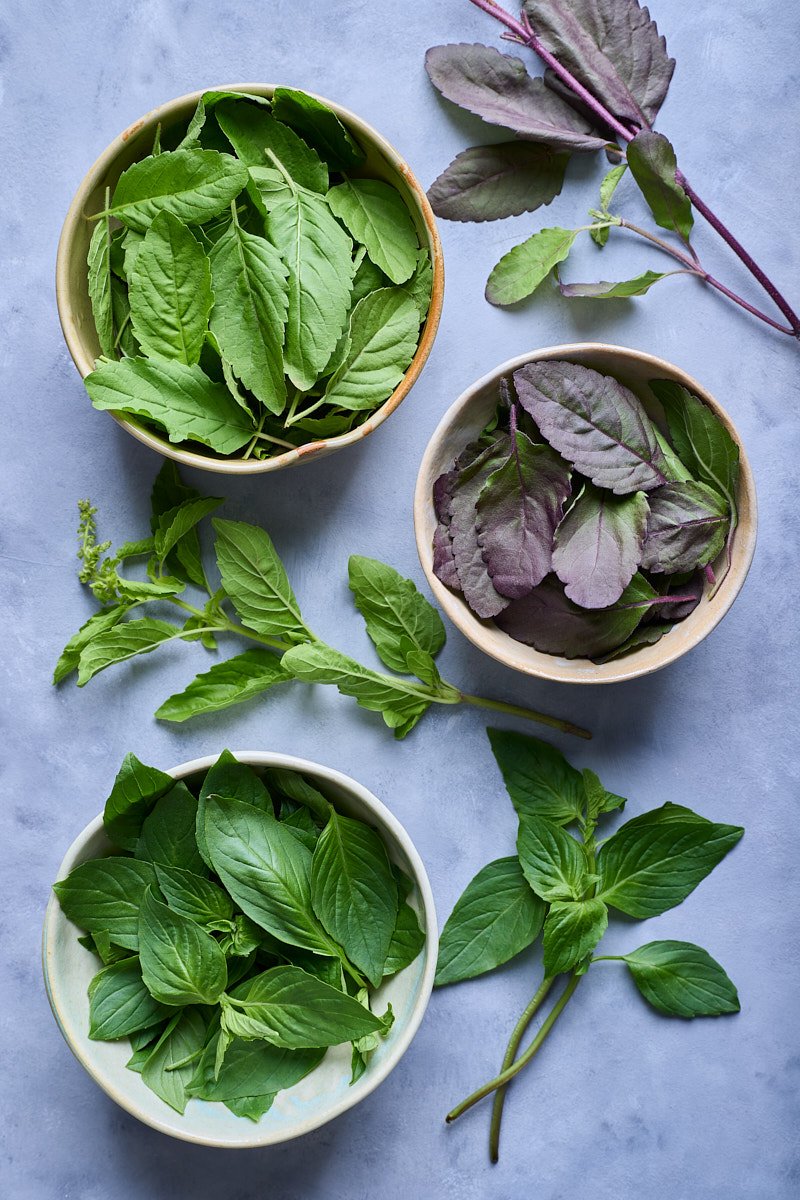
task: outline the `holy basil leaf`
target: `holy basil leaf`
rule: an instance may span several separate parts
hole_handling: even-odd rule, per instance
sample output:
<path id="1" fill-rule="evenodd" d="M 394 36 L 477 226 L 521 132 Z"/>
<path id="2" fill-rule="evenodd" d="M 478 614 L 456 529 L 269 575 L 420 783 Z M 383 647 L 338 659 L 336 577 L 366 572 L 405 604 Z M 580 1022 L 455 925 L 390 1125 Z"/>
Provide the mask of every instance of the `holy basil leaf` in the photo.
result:
<path id="1" fill-rule="evenodd" d="M 144 819 L 156 801 L 173 788 L 175 781 L 172 776 L 139 761 L 133 753 L 127 753 L 116 777 L 110 794 L 105 804 L 103 818 L 105 833 L 115 845 L 131 851 L 135 850 Z"/>
<path id="2" fill-rule="evenodd" d="M 583 901 L 555 901 L 550 905 L 544 924 L 543 942 L 545 975 L 551 976 L 571 970 L 577 966 L 591 953 L 606 931 L 608 920 L 607 906 L 600 900 L 591 898 Z"/>
<path id="3" fill-rule="evenodd" d="M 507 306 L 525 299 L 535 291 L 557 265 L 567 258 L 579 231 L 554 227 L 541 230 L 507 252 L 492 269 L 486 285 L 486 299 L 494 305 Z"/>
<path id="4" fill-rule="evenodd" d="M 612 198 L 627 169 L 627 162 L 611 168 L 604 177 L 600 186 L 600 210 L 602 215 L 608 216 Z M 608 226 L 600 226 L 589 230 L 592 241 L 602 248 L 607 242 L 610 230 Z"/>
<path id="5" fill-rule="evenodd" d="M 161 525 L 162 519 L 171 510 L 178 509 L 189 502 L 204 499 L 196 490 L 185 486 L 181 481 L 175 462 L 166 459 L 155 480 L 151 494 L 151 528 L 154 534 Z M 209 590 L 202 562 L 201 551 L 197 529 L 191 529 L 181 535 L 168 559 L 169 571 L 205 590 Z"/>
<path id="6" fill-rule="evenodd" d="M 332 211 L 343 223 L 356 241 L 364 246 L 371 261 L 384 272 L 394 284 L 403 284 L 415 270 L 419 246 L 417 232 L 407 206 L 398 190 L 380 179 L 348 179 L 331 189 L 326 196 Z"/>
<path id="7" fill-rule="evenodd" d="M 114 192 L 109 212 L 135 231 L 145 233 L 153 220 L 160 212 L 167 211 L 190 225 L 201 224 L 225 210 L 247 184 L 247 168 L 233 157 L 216 151 L 192 148 L 178 150 L 135 162 L 122 173 Z"/>
<path id="8" fill-rule="evenodd" d="M 90 241 L 87 260 L 88 266 L 88 288 L 93 317 L 101 352 L 110 357 L 115 354 L 115 343 L 113 305 L 111 286 L 111 237 L 109 217 L 101 217 L 95 226 Z"/>
<path id="9" fill-rule="evenodd" d="M 581 495 L 557 528 L 552 556 L 552 568 L 565 586 L 565 595 L 576 604 L 586 609 L 603 609 L 617 602 L 633 577 L 641 560 L 648 522 L 648 501 L 644 493 L 639 491 L 619 497 L 605 489 L 596 489 L 587 483 Z"/>
<path id="10" fill-rule="evenodd" d="M 237 995 L 223 997 L 222 1022 L 223 1031 L 246 1040 L 263 1040 L 288 1049 L 316 1048 L 353 1040 L 383 1029 L 384 1022 L 353 998 L 293 966 L 278 966 L 268 970 L 248 982 L 245 995 L 237 988 Z"/>
<path id="11" fill-rule="evenodd" d="M 404 900 L 399 907 L 397 919 L 388 950 L 384 966 L 384 977 L 393 975 L 403 970 L 417 958 L 425 943 L 425 934 L 420 926 L 416 911 Z"/>
<path id="12" fill-rule="evenodd" d="M 263 109 L 235 101 L 223 101 L 217 108 L 215 114 L 218 124 L 233 146 L 238 158 L 248 166 L 280 166 L 298 185 L 325 194 L 328 188 L 328 170 L 316 152 L 288 126 Z"/>
<path id="13" fill-rule="evenodd" d="M 206 1034 L 207 1019 L 197 1008 L 189 1007 L 174 1016 L 145 1061 L 141 1073 L 142 1081 L 167 1104 L 183 1115 L 189 1096 L 186 1088 L 195 1073 L 194 1053 L 202 1049 Z"/>
<path id="14" fill-rule="evenodd" d="M 562 516 L 564 504 L 570 493 L 570 471 L 563 461 L 548 445 L 534 445 L 525 433 L 516 430 L 511 441 L 511 452 L 507 461 L 486 479 L 476 504 L 478 542 L 495 590 L 502 596 L 514 599 L 526 595 L 552 570 L 553 536 Z"/>
<path id="15" fill-rule="evenodd" d="M 268 534 L 257 526 L 228 520 L 214 519 L 213 524 L 216 535 L 216 557 L 223 585 L 236 610 L 249 628 L 260 634 L 285 636 L 292 640 L 305 640 L 308 636 L 296 599 L 281 561 Z"/>
<path id="16" fill-rule="evenodd" d="M 130 606 L 127 602 L 94 613 L 69 640 L 61 654 L 54 670 L 53 683 L 57 684 L 78 668 L 81 653 L 93 638 L 117 625 L 126 614 Z"/>
<path id="17" fill-rule="evenodd" d="M 432 83 L 445 98 L 494 125 L 500 125 L 534 141 L 545 143 L 563 151 L 602 149 L 606 144 L 604 139 L 593 134 L 588 122 L 546 88 L 543 81 L 530 76 L 521 60 L 480 44 L 458 44 L 433 47 L 426 52 L 425 66 Z"/>
<path id="18" fill-rule="evenodd" d="M 174 360 L 189 365 L 198 363 L 213 302 L 210 265 L 202 248 L 188 227 L 167 209 L 157 214 L 144 237 L 128 279 L 132 329 L 145 354 Z"/>
<path id="19" fill-rule="evenodd" d="M 213 937 L 193 921 L 174 912 L 156 898 L 152 887 L 145 890 L 139 914 L 139 952 L 142 977 L 152 996 L 163 1003 L 173 1005 L 214 1004 L 218 1002 L 227 984 L 227 972 L 224 954 Z"/>
<path id="20" fill-rule="evenodd" d="M 215 497 L 199 497 L 184 502 L 162 513 L 158 518 L 155 531 L 155 551 L 162 563 L 181 540 L 194 529 L 197 524 L 222 504 L 223 499 Z"/>
<path id="21" fill-rule="evenodd" d="M 644 569 L 658 573 L 677 573 L 704 566 L 715 559 L 724 547 L 730 523 L 730 511 L 727 501 L 715 490 L 702 483 L 689 481 L 681 483 L 670 483 L 651 494 L 646 539 L 644 543 L 641 564 Z"/>
<path id="22" fill-rule="evenodd" d="M 277 120 L 291 127 L 309 144 L 315 149 L 331 168 L 342 171 L 348 171 L 362 164 L 365 156 L 361 148 L 333 111 L 321 101 L 301 91 L 285 87 L 277 87 L 273 95 L 273 114 Z"/>
<path id="23" fill-rule="evenodd" d="M 94 977 L 89 986 L 89 1036 L 92 1040 L 105 1041 L 116 1040 L 137 1031 L 159 1025 L 169 1015 L 171 1010 L 153 998 L 143 982 L 137 957 L 128 957 L 105 968 Z"/>
<path id="24" fill-rule="evenodd" d="M 682 902 L 740 840 L 744 831 L 741 827 L 714 823 L 678 806 L 664 806 L 626 823 L 601 847 L 597 860 L 600 881 L 597 893 L 606 903 L 633 917 L 644 918 L 658 915 Z"/>
<path id="25" fill-rule="evenodd" d="M 232 454 L 253 436 L 254 420 L 245 413 L 225 387 L 209 379 L 197 365 L 188 366 L 180 362 L 163 359 L 127 358 L 121 361 L 100 362 L 84 381 L 95 408 L 147 417 L 162 426 L 173 443 L 188 440 L 200 442 L 221 454 Z"/>
<path id="26" fill-rule="evenodd" d="M 236 904 L 257 924 L 279 940 L 326 955 L 336 955 L 337 951 L 314 915 L 311 900 L 311 853 L 270 814 L 240 801 L 219 797 L 209 797 L 205 804 L 205 841 L 213 867 Z"/>
<path id="27" fill-rule="evenodd" d="M 219 711 L 233 704 L 243 702 L 258 696 L 270 688 L 291 678 L 273 652 L 254 648 L 212 666 L 209 671 L 199 674 L 182 692 L 174 694 L 162 703 L 155 713 L 157 719 L 180 723 L 198 715 Z"/>
<path id="28" fill-rule="evenodd" d="M 439 986 L 475 977 L 502 965 L 531 945 L 540 933 L 546 907 L 534 892 L 522 872 L 518 858 L 514 856 L 491 862 L 479 871 L 459 898 L 441 933 L 435 983 Z"/>
<path id="29" fill-rule="evenodd" d="M 417 252 L 417 261 L 415 269 L 409 280 L 402 285 L 402 289 L 416 304 L 421 324 L 426 320 L 430 306 L 433 283 L 433 270 L 430 255 L 427 250 L 421 249 Z M 353 295 L 353 304 L 356 299 Z"/>
<path id="30" fill-rule="evenodd" d="M 156 862 L 155 866 L 159 887 L 170 908 L 179 915 L 210 928 L 217 928 L 222 923 L 230 922 L 233 916 L 233 905 L 227 894 L 216 884 L 201 875 L 177 866 L 169 866 Z"/>
<path id="31" fill-rule="evenodd" d="M 386 849 L 379 835 L 364 823 L 339 814 L 331 808 L 329 819 L 315 846 L 311 867 L 311 899 L 314 912 L 327 932 L 344 950 L 351 962 L 362 971 L 375 987 L 380 983 L 398 915 L 398 896 Z"/>
<path id="32" fill-rule="evenodd" d="M 493 753 L 514 807 L 519 817 L 540 816 L 561 825 L 577 820 L 582 814 L 585 797 L 585 790 L 581 773 L 574 768 L 556 747 L 535 737 L 505 730 L 489 728 L 487 732 Z"/>
<path id="33" fill-rule="evenodd" d="M 81 928 L 93 932 L 106 932 L 114 943 L 134 951 L 138 950 L 138 914 L 147 887 L 156 885 L 156 875 L 151 863 L 113 856 L 88 861 L 77 866 L 67 878 L 54 884 L 53 888 L 65 916 Z"/>
<path id="34" fill-rule="evenodd" d="M 198 852 L 195 836 L 195 830 L 198 802 L 181 780 L 157 802 L 143 823 L 136 851 L 136 859 L 180 868 L 197 873 L 204 873 L 204 863 Z"/>
<path id="35" fill-rule="evenodd" d="M 674 149 L 668 139 L 661 134 L 648 130 L 642 130 L 627 146 L 627 162 L 632 174 L 653 214 L 656 223 L 663 228 L 673 231 L 688 242 L 693 225 L 692 204 L 676 177 L 677 165 Z"/>
<path id="36" fill-rule="evenodd" d="M 444 645 L 446 634 L 442 620 L 438 612 L 419 592 L 412 581 L 404 578 L 392 568 L 374 559 L 352 555 L 348 565 L 349 585 L 354 597 L 356 606 L 365 620 L 368 633 L 382 660 L 388 668 L 402 673 L 408 671 L 407 654 L 409 641 L 416 650 L 435 656 Z"/>
<path id="37" fill-rule="evenodd" d="M 533 417 L 542 434 L 553 447 L 596 485 L 620 494 L 655 488 L 668 482 L 664 471 L 664 458 L 657 439 L 655 429 L 640 400 L 614 378 L 578 364 L 560 361 L 531 362 L 514 373 L 514 381 L 521 406 Z"/>
<path id="38" fill-rule="evenodd" d="M 520 819 L 517 848 L 520 863 L 524 876 L 537 895 L 546 902 L 580 900 L 588 885 L 587 862 L 582 845 L 559 825 L 543 817 L 522 813 Z"/>
<path id="39" fill-rule="evenodd" d="M 594 283 L 565 283 L 559 280 L 559 289 L 562 295 L 571 298 L 598 298 L 602 299 L 629 298 L 646 294 L 653 285 L 672 273 L 657 273 L 649 270 L 631 279 L 617 282 L 601 281 Z M 593 231 L 608 233 L 607 229 Z"/>
<path id="40" fill-rule="evenodd" d="M 419 313 L 416 303 L 402 288 L 382 288 L 368 294 L 355 307 L 350 317 L 348 349 L 343 361 L 326 385 L 325 398 L 328 403 L 347 410 L 362 411 L 372 409 L 389 397 L 402 378 L 416 352 L 419 334 Z"/>
<path id="41" fill-rule="evenodd" d="M 428 194 L 434 212 L 442 218 L 460 221 L 489 221 L 533 211 L 549 203 L 560 193 L 569 156 L 548 146 L 532 142 L 512 141 L 467 149 L 460 153 L 430 187 Z"/>
<path id="42" fill-rule="evenodd" d="M 722 967 L 702 948 L 691 943 L 679 941 L 654 941 L 623 957 L 640 992 L 651 1005 L 666 1015 L 688 1018 L 703 1016 L 715 1016 L 739 1012 L 740 1006 L 737 990 Z"/>

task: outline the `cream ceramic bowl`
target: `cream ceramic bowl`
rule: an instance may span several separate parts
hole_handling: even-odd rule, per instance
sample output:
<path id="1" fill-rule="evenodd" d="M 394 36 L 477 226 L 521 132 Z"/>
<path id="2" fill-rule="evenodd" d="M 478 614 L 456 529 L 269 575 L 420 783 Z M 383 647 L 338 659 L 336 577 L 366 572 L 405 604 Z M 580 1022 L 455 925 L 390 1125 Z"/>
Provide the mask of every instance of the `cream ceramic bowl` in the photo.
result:
<path id="1" fill-rule="evenodd" d="M 366 437 L 394 412 L 416 381 L 430 353 L 437 331 L 443 302 L 444 272 L 441 245 L 433 213 L 425 192 L 402 157 L 378 132 L 344 107 L 317 96 L 332 109 L 367 153 L 362 175 L 385 180 L 400 190 L 415 224 L 422 246 L 430 252 L 433 270 L 431 303 L 414 359 L 392 395 L 361 424 L 346 434 L 315 441 L 265 460 L 222 458 L 182 449 L 130 417 L 113 414 L 120 425 L 140 441 L 161 454 L 188 466 L 226 474 L 246 474 L 273 471 L 328 454 Z M 56 266 L 56 294 L 60 323 L 70 354 L 83 379 L 89 374 L 100 351 L 88 294 L 86 257 L 92 228 L 85 215 L 102 209 L 106 187 L 113 189 L 120 175 L 131 163 L 150 153 L 158 124 L 165 135 L 176 126 L 186 126 L 203 92 L 199 91 L 174 99 L 146 114 L 117 137 L 97 159 L 81 183 L 67 213 L 59 242 Z M 248 84 L 221 85 L 219 90 L 237 91 L 271 97 L 277 85 Z"/>
<path id="2" fill-rule="evenodd" d="M 421 563 L 437 602 L 466 637 L 491 657 L 524 674 L 560 682 L 589 684 L 619 682 L 647 674 L 674 662 L 704 639 L 725 616 L 743 585 L 753 557 L 756 542 L 757 510 L 754 480 L 741 440 L 729 415 L 701 384 L 677 367 L 661 359 L 636 350 L 597 343 L 580 343 L 548 347 L 507 361 L 469 387 L 449 409 L 435 431 L 424 454 L 417 479 L 414 503 L 415 534 Z M 499 380 L 530 362 L 554 359 L 570 361 L 614 376 L 640 397 L 649 413 L 663 424 L 663 412 L 647 386 L 650 379 L 664 378 L 675 381 L 695 393 L 718 417 L 740 448 L 739 525 L 734 539 L 731 569 L 712 599 L 705 595 L 693 612 L 655 644 L 632 652 L 619 659 L 599 665 L 586 658 L 570 659 L 543 653 L 509 637 L 493 623 L 476 618 L 461 597 L 443 584 L 433 572 L 432 538 L 437 524 L 432 501 L 433 482 L 450 466 L 469 441 L 479 435 L 496 407 Z"/>
<path id="3" fill-rule="evenodd" d="M 53 894 L 46 909 L 43 938 L 43 968 L 48 997 L 61 1032 L 78 1061 L 113 1100 L 141 1121 L 173 1137 L 204 1145 L 231 1148 L 259 1147 L 283 1142 L 316 1129 L 363 1100 L 390 1074 L 408 1048 L 422 1020 L 431 995 L 437 957 L 438 937 L 433 897 L 425 868 L 408 834 L 386 807 L 367 789 L 341 772 L 292 756 L 269 752 L 239 751 L 234 757 L 257 768 L 272 766 L 300 771 L 309 776 L 342 813 L 368 821 L 383 836 L 390 858 L 409 875 L 415 884 L 408 900 L 417 913 L 427 941 L 412 965 L 385 982 L 376 993 L 379 1012 L 390 1002 L 396 1018 L 391 1030 L 370 1058 L 366 1073 L 350 1087 L 350 1045 L 330 1048 L 319 1067 L 294 1087 L 279 1093 L 271 1109 L 256 1123 L 235 1116 L 221 1104 L 190 1100 L 183 1116 L 172 1110 L 144 1085 L 139 1075 L 125 1068 L 131 1052 L 128 1041 L 102 1042 L 89 1040 L 88 983 L 99 968 L 95 958 L 76 941 L 81 931 L 65 918 Z M 100 815 L 83 830 L 68 851 L 57 876 L 61 880 L 79 863 L 110 851 Z M 178 780 L 206 771 L 217 759 L 210 756 L 182 764 L 168 772 Z"/>

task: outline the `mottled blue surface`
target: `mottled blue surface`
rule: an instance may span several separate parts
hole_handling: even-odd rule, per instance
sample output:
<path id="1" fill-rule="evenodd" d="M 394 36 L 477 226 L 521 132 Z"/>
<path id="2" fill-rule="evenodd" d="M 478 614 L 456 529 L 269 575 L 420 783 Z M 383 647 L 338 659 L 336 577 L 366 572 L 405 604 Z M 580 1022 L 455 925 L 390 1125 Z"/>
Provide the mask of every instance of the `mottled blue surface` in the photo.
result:
<path id="1" fill-rule="evenodd" d="M 669 799 L 748 828 L 744 841 L 684 905 L 641 928 L 614 919 L 604 944 L 611 953 L 659 936 L 698 940 L 724 963 L 742 993 L 740 1017 L 689 1024 L 656 1017 L 612 963 L 592 971 L 542 1055 L 509 1096 L 501 1165 L 488 1167 L 486 1107 L 447 1130 L 443 1112 L 496 1069 L 507 1034 L 539 978 L 536 959 L 435 995 L 420 1034 L 396 1072 L 367 1103 L 300 1142 L 269 1151 L 222 1152 L 171 1142 L 118 1110 L 73 1060 L 50 1015 L 40 977 L 38 937 L 49 885 L 70 840 L 97 811 L 126 749 L 164 767 L 227 745 L 293 751 L 350 772 L 375 791 L 403 820 L 426 860 L 442 918 L 479 865 L 512 849 L 514 826 L 477 711 L 439 711 L 397 745 L 376 718 L 329 690 L 296 688 L 182 729 L 156 725 L 149 714 L 208 661 L 200 646 L 174 645 L 135 665 L 102 675 L 85 690 L 49 688 L 49 675 L 60 647 L 91 609 L 75 578 L 75 503 L 87 493 L 101 506 L 103 536 L 143 534 L 157 457 L 91 408 L 60 336 L 53 291 L 54 257 L 62 217 L 84 171 L 115 134 L 152 105 L 194 88 L 237 80 L 277 81 L 311 88 L 363 114 L 405 154 L 426 186 L 457 150 L 481 137 L 480 123 L 446 109 L 427 84 L 421 57 L 430 43 L 497 38 L 494 26 L 464 1 L 274 0 L 270 3 L 44 1 L 7 5 L 0 23 L 3 252 L 0 267 L 4 413 L 3 652 L 2 971 L 4 975 L 0 1192 L 17 1200 L 217 1200 L 418 1200 L 522 1200 L 789 1200 L 800 1192 L 797 1132 L 800 1056 L 798 1049 L 797 648 L 797 344 L 760 326 L 696 283 L 677 278 L 636 303 L 567 302 L 551 291 L 517 313 L 494 311 L 481 298 L 485 275 L 502 252 L 541 224 L 572 223 L 592 201 L 602 162 L 574 161 L 568 187 L 546 212 L 484 227 L 442 224 L 449 285 L 441 331 L 424 376 L 391 422 L 360 446 L 298 471 L 231 483 L 198 475 L 191 482 L 229 495 L 228 515 L 264 522 L 278 542 L 312 625 L 347 651 L 370 655 L 344 581 L 349 552 L 374 553 L 421 581 L 411 525 L 411 493 L 421 453 L 440 416 L 465 385 L 505 358 L 536 346 L 583 338 L 613 341 L 658 353 L 694 373 L 735 415 L 756 473 L 761 510 L 760 542 L 747 587 L 720 628 L 685 660 L 648 679 L 604 689 L 536 684 L 486 660 L 454 630 L 441 660 L 445 677 L 475 690 L 567 713 L 596 732 L 594 744 L 559 743 L 630 799 L 630 814 Z M 772 0 L 653 0 L 679 67 L 659 126 L 673 138 L 685 173 L 798 301 L 798 19 L 795 7 Z M 617 276 L 660 265 L 658 256 L 620 236 L 602 259 L 587 241 L 567 277 Z M 696 243 L 710 266 L 760 304 L 743 271 L 702 225 Z"/>

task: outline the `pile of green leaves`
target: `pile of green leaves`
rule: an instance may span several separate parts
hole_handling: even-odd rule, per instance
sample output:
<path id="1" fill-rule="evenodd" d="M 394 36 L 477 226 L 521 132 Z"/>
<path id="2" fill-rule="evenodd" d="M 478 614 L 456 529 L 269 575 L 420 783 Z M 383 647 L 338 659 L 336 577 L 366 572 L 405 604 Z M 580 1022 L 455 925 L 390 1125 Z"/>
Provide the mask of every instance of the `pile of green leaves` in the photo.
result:
<path id="1" fill-rule="evenodd" d="M 435 660 L 447 638 L 440 615 L 411 582 L 386 564 L 357 555 L 349 559 L 349 584 L 368 635 L 388 673 L 363 666 L 317 637 L 306 623 L 282 563 L 266 531 L 248 523 L 217 519 L 213 523 L 219 585 L 210 584 L 202 559 L 198 527 L 223 501 L 204 496 L 183 484 L 173 462 L 166 461 L 152 491 L 151 536 L 123 543 L 114 553 L 109 542 L 96 542 L 95 511 L 87 500 L 80 503 L 79 552 L 81 578 L 101 606 L 70 639 L 55 666 L 54 684 L 76 673 L 79 687 L 107 668 L 178 640 L 201 643 L 213 652 L 220 635 L 235 634 L 255 645 L 203 671 L 182 691 L 169 697 L 155 713 L 159 719 L 178 723 L 259 697 L 275 686 L 293 679 L 334 685 L 364 708 L 380 714 L 399 739 L 405 736 L 433 704 L 454 705 L 464 702 L 518 715 L 585 738 L 592 735 L 571 723 L 533 710 L 465 693 L 441 679 Z M 133 578 L 122 570 L 137 559 L 146 561 L 146 578 Z M 188 586 L 203 595 L 196 605 L 183 596 Z M 145 606 L 159 615 L 137 615 Z M 178 623 L 163 618 L 178 615 Z"/>
<path id="2" fill-rule="evenodd" d="M 480 43 L 436 46 L 427 51 L 426 68 L 433 85 L 450 102 L 515 136 L 510 140 L 472 147 L 460 153 L 430 187 L 429 198 L 436 214 L 455 221 L 489 221 L 530 212 L 550 203 L 560 193 L 572 154 L 605 153 L 613 164 L 600 185 L 600 202 L 576 228 L 544 227 L 504 255 L 489 275 L 485 297 L 495 305 L 512 305 L 531 295 L 553 273 L 563 296 L 602 299 L 638 297 L 669 275 L 687 275 L 697 278 L 781 333 L 800 338 L 800 317 L 737 239 L 694 190 L 678 167 L 673 145 L 652 127 L 667 95 L 675 65 L 647 8 L 632 0 L 524 0 L 519 21 L 494 0 L 470 0 L 504 27 L 502 37 L 534 52 L 546 67 L 542 79 L 530 75 L 521 59 Z M 561 282 L 558 272 L 579 236 L 586 231 L 601 249 L 614 229 L 630 232 L 672 258 L 677 266 L 669 271 L 649 270 L 623 281 Z M 788 322 L 781 324 L 724 285 L 704 268 L 691 241 L 696 209 L 738 257 Z M 633 179 L 659 228 L 667 231 L 670 241 L 610 210 L 618 187 L 627 176 Z"/>
<path id="3" fill-rule="evenodd" d="M 663 410 L 667 438 L 636 395 L 612 377 L 576 364 L 556 360 L 531 363 L 514 372 L 512 384 L 502 380 L 500 404 L 488 427 L 435 482 L 433 494 L 438 520 L 434 538 L 434 571 L 446 585 L 462 593 L 470 609 L 481 619 L 493 619 L 508 635 L 547 653 L 607 661 L 657 641 L 695 608 L 705 589 L 719 586 L 711 565 L 725 550 L 728 563 L 737 516 L 739 449 L 716 415 L 693 394 L 673 381 L 655 380 L 648 385 Z"/>
<path id="4" fill-rule="evenodd" d="M 740 1011 L 736 989 L 721 966 L 702 947 L 683 941 L 657 940 L 622 955 L 595 955 L 614 910 L 636 920 L 657 916 L 680 904 L 742 838 L 743 828 L 711 822 L 683 805 L 667 803 L 627 821 L 610 836 L 598 842 L 597 824 L 626 806 L 625 798 L 607 791 L 593 770 L 575 770 L 556 748 L 533 737 L 489 729 L 491 746 L 519 820 L 516 854 L 490 863 L 468 884 L 441 933 L 436 982 L 437 987 L 477 977 L 505 963 L 535 943 L 542 932 L 544 979 L 514 1030 L 499 1075 L 450 1112 L 448 1122 L 495 1091 L 490 1143 L 491 1159 L 496 1162 L 505 1086 L 535 1055 L 584 975 L 595 962 L 624 961 L 639 992 L 660 1014 L 684 1018 L 725 1015 Z M 558 978 L 569 975 L 560 996 L 527 1049 L 518 1056 L 524 1033 Z"/>
<path id="5" fill-rule="evenodd" d="M 413 359 L 430 302 L 432 271 L 429 253 L 421 248 L 414 223 L 400 192 L 382 180 L 362 177 L 365 153 L 331 109 L 303 92 L 278 87 L 271 102 L 259 96 L 222 92 L 205 93 L 177 146 L 167 151 L 158 140 L 153 153 L 125 170 L 96 221 L 88 252 L 88 286 L 102 357 L 84 382 L 95 407 L 145 419 L 171 440 L 222 456 L 266 457 L 307 442 L 346 433 L 390 396 Z"/>
<path id="6" fill-rule="evenodd" d="M 159 1097 L 182 1114 L 190 1098 L 222 1102 L 235 1114 L 257 1121 L 271 1106 L 278 1092 L 292 1086 L 320 1064 L 329 1046 L 352 1043 L 352 1083 L 364 1073 L 371 1053 L 393 1025 L 391 1005 L 382 1016 L 373 1012 L 374 990 L 417 958 L 426 939 L 409 899 L 413 882 L 391 861 L 381 838 L 367 823 L 340 814 L 312 781 L 298 773 L 274 767 L 259 774 L 226 751 L 204 777 L 178 781 L 128 754 L 104 808 L 104 828 L 118 853 L 84 862 L 53 886 L 65 916 L 87 933 L 79 940 L 104 963 L 89 985 L 90 1038 L 100 1041 L 130 1040 L 133 1053 L 128 1064 Z"/>

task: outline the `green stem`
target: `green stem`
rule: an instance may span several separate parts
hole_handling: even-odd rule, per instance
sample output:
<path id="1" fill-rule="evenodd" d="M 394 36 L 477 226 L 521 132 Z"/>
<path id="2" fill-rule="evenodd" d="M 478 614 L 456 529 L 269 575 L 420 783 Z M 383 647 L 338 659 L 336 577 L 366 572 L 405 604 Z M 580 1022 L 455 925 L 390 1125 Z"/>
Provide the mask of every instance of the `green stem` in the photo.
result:
<path id="1" fill-rule="evenodd" d="M 290 648 L 290 644 L 279 639 L 259 634 L 238 623 L 231 620 L 224 614 L 222 614 L 223 623 L 211 628 L 210 632 L 226 632 L 233 633 L 266 646 L 282 654 Z M 163 597 L 170 602 L 183 610 L 200 619 L 207 619 L 207 614 L 177 597 Z M 195 630 L 188 630 L 186 634 L 194 634 L 201 631 Z"/>
<path id="2" fill-rule="evenodd" d="M 461 692 L 461 699 L 465 702 L 476 706 L 538 722 L 572 735 L 586 739 L 592 739 L 591 732 L 568 721 L 534 710 L 508 703 Z"/>
<path id="3" fill-rule="evenodd" d="M 450 1124 L 465 1112 L 494 1091 L 510 1082 L 536 1055 L 580 982 L 581 976 L 573 974 L 563 993 L 548 1015 L 528 1049 L 514 1062 L 494 1078 L 473 1093 L 448 1113 L 445 1121 Z"/>
<path id="4" fill-rule="evenodd" d="M 592 963 L 603 961 L 625 961 L 624 956 L 608 955 L 604 956 L 598 956 L 592 957 L 591 962 Z"/>
<path id="5" fill-rule="evenodd" d="M 287 417 L 284 423 L 287 428 L 294 424 L 298 421 L 307 417 L 322 406 L 326 401 L 326 397 L 323 395 L 307 408 L 298 412 L 290 413 Z"/>
<path id="6" fill-rule="evenodd" d="M 506 1050 L 501 1069 L 506 1070 L 514 1061 L 523 1037 L 531 1021 L 548 994 L 554 981 L 553 977 L 545 977 L 514 1028 Z M 495 1164 L 498 1160 L 500 1127 L 507 1088 L 507 1083 L 498 1088 L 494 1098 L 490 1129 L 490 1161 Z"/>
<path id="7" fill-rule="evenodd" d="M 248 459 L 254 450 L 256 443 L 261 433 L 266 416 L 266 409 L 265 409 L 257 426 L 256 430 L 243 455 L 243 459 Z"/>

